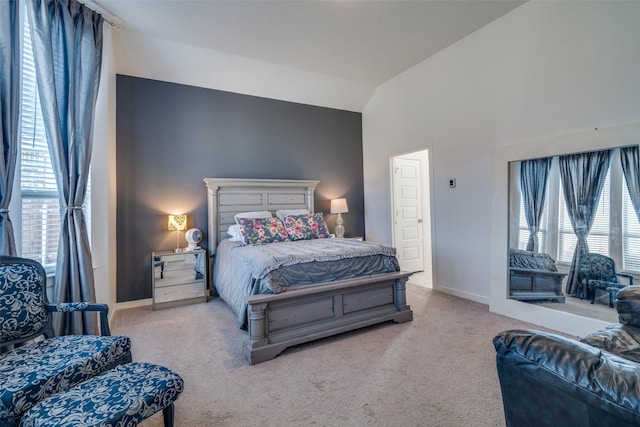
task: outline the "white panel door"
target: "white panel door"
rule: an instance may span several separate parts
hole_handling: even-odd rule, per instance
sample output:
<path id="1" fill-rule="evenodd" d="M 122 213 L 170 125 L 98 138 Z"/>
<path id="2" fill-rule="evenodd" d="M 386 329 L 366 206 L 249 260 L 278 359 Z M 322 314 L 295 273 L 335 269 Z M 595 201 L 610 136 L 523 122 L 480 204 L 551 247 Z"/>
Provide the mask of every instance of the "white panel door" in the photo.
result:
<path id="1" fill-rule="evenodd" d="M 396 248 L 401 269 L 405 271 L 415 272 L 424 270 L 423 238 L 423 226 L 421 174 L 421 161 L 417 159 L 393 158 L 394 207 L 394 231 Z"/>

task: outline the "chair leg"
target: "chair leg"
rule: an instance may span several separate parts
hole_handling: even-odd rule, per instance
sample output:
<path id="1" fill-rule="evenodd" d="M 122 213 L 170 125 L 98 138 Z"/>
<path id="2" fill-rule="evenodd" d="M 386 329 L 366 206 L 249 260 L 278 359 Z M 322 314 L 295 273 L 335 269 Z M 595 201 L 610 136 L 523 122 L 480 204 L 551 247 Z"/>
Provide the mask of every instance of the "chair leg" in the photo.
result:
<path id="1" fill-rule="evenodd" d="M 614 307 L 614 291 L 610 291 L 609 294 L 609 307 L 612 308 Z"/>
<path id="2" fill-rule="evenodd" d="M 173 427 L 174 425 L 174 405 L 172 402 L 171 404 L 163 409 L 164 426 L 167 427 Z"/>
<path id="3" fill-rule="evenodd" d="M 622 288 L 618 288 L 610 287 L 611 288 L 607 288 L 607 289 L 609 293 L 609 304 L 610 308 L 614 308 L 615 302 L 617 298 L 617 295 L 618 291 Z"/>

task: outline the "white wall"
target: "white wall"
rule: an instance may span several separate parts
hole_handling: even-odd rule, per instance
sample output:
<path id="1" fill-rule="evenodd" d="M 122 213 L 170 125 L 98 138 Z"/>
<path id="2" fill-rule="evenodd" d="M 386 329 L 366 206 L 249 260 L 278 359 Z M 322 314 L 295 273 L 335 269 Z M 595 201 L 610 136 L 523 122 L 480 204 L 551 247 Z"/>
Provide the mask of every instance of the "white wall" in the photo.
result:
<path id="1" fill-rule="evenodd" d="M 495 195 L 492 187 L 494 152 L 498 147 L 637 121 L 640 117 L 640 53 L 637 45 L 640 35 L 640 2 L 534 2 L 529 2 L 379 87 L 363 112 L 365 207 L 366 236 L 375 240 L 391 242 L 388 158 L 394 153 L 411 151 L 425 144 L 430 145 L 433 185 L 434 288 L 488 304 L 491 298 L 492 270 L 492 199 L 503 197 L 506 210 L 506 188 L 496 188 L 501 194 Z M 456 189 L 448 189 L 448 179 L 456 177 Z M 508 175 L 506 166 L 500 174 Z"/>
<path id="2" fill-rule="evenodd" d="M 115 30 L 105 24 L 104 28 L 103 57 L 100 86 L 96 104 L 91 178 L 92 182 L 91 203 L 92 209 L 91 218 L 92 258 L 93 262 L 96 292 L 96 301 L 110 305 L 112 315 L 116 301 L 116 274 L 115 231 L 116 221 L 115 214 L 116 210 L 115 139 L 115 56 L 115 48 L 113 37 Z"/>
<path id="3" fill-rule="evenodd" d="M 144 36 L 123 30 L 118 33 L 118 73 L 127 75 L 257 96 L 359 112 L 363 110 L 375 87 L 348 80 L 274 64 L 160 39 Z"/>

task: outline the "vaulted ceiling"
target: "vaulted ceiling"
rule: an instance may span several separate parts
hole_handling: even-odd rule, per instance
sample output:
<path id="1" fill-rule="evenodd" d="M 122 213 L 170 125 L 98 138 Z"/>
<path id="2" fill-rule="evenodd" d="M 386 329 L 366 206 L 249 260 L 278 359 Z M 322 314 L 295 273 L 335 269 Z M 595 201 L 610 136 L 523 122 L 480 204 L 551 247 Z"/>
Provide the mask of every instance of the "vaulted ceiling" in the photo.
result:
<path id="1" fill-rule="evenodd" d="M 124 29 L 159 38 L 346 79 L 375 87 L 459 40 L 524 3 L 510 0 L 411 0 L 321 0 L 228 0 L 86 0 L 89 5 L 93 5 L 109 19 Z"/>

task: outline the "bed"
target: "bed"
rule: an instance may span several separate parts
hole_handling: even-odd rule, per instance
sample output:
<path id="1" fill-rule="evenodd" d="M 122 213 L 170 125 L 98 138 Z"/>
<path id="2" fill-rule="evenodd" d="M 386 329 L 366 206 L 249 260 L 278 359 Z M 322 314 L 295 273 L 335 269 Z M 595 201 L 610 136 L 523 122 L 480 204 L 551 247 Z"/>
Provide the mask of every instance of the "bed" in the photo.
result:
<path id="1" fill-rule="evenodd" d="M 413 314 L 406 300 L 406 283 L 411 273 L 398 271 L 395 252 L 386 246 L 350 239 L 333 238 L 249 245 L 228 241 L 227 229 L 235 224 L 235 214 L 250 211 L 306 210 L 314 213 L 314 194 L 318 181 L 308 180 L 279 180 L 204 178 L 207 189 L 208 229 L 208 243 L 212 283 L 211 289 L 225 301 L 236 313 L 238 326 L 247 330 L 249 338 L 247 358 L 251 364 L 260 363 L 274 358 L 288 347 L 387 321 L 399 323 L 411 321 Z M 323 262 L 325 273 L 307 268 Z M 303 275 L 297 269 L 300 264 L 306 267 Z M 267 264 L 268 259 L 275 259 L 276 267 Z M 319 257 L 311 262 L 309 256 Z"/>

